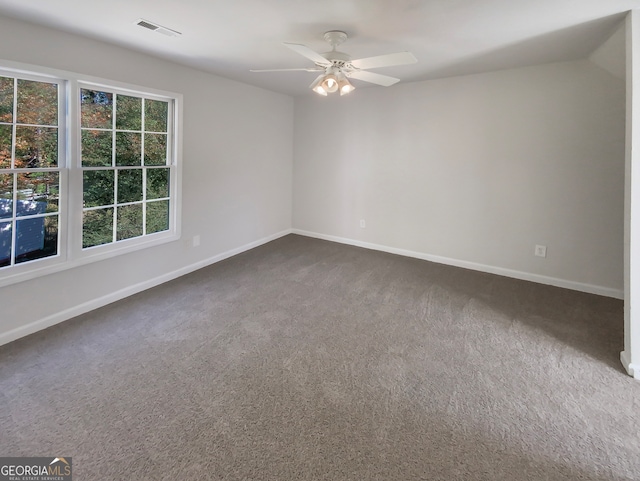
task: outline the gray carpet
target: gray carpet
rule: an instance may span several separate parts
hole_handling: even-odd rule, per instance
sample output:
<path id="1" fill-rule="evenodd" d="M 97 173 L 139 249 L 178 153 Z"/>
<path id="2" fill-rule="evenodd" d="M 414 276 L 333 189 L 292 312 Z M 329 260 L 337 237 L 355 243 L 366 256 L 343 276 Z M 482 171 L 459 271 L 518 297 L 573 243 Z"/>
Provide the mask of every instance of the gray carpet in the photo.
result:
<path id="1" fill-rule="evenodd" d="M 640 383 L 625 375 L 617 358 L 622 347 L 623 310 L 622 301 L 292 235 L 0 348 L 0 456 L 72 456 L 76 480 L 510 480 L 640 480 Z"/>

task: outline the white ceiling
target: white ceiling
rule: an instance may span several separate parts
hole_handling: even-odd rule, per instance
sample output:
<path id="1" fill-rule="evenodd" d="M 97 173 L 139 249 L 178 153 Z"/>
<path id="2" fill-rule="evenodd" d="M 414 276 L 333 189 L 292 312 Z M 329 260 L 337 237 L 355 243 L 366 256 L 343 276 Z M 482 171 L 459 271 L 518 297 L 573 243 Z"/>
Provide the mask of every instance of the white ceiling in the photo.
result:
<path id="1" fill-rule="evenodd" d="M 144 52 L 226 77 L 291 95 L 309 95 L 308 86 L 316 74 L 305 72 L 273 73 L 251 73 L 248 69 L 284 68 L 313 66 L 310 61 L 283 46 L 282 42 L 302 43 L 321 53 L 330 49 L 321 36 L 328 30 L 344 30 L 351 37 L 338 49 L 358 58 L 408 50 L 418 58 L 418 64 L 378 69 L 377 73 L 399 77 L 404 82 L 446 77 L 558 61 L 585 58 L 611 35 L 628 10 L 640 7 L 640 0 L 115 0 L 0 0 L 0 14 L 95 38 Z M 167 37 L 134 25 L 140 17 L 182 33 L 180 37 Z M 352 81 L 359 88 L 371 85 Z"/>

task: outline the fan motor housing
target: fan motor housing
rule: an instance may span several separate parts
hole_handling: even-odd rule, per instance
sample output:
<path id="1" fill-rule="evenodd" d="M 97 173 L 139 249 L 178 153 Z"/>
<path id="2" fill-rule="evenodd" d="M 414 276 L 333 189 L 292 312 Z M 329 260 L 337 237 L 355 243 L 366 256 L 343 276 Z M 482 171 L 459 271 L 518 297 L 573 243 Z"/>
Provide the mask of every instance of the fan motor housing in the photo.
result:
<path id="1" fill-rule="evenodd" d="M 351 56 L 343 52 L 335 51 L 327 52 L 320 54 L 335 65 L 337 66 L 340 65 L 340 66 L 349 63 L 351 60 Z"/>

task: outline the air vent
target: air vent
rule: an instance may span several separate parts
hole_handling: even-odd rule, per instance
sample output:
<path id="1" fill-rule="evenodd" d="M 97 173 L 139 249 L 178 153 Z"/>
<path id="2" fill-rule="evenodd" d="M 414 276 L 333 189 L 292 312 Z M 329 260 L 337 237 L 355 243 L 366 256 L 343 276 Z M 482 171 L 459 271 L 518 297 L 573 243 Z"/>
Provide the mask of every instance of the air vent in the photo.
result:
<path id="1" fill-rule="evenodd" d="M 182 35 L 180 32 L 167 28 L 144 19 L 139 19 L 134 23 L 139 26 L 167 36 L 177 36 Z"/>

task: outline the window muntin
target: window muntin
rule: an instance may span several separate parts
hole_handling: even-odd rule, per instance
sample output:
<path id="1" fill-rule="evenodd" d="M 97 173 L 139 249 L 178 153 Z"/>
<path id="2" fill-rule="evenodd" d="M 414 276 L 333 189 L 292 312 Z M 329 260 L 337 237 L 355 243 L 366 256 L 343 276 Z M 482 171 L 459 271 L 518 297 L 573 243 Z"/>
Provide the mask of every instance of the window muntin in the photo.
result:
<path id="1" fill-rule="evenodd" d="M 134 95 L 113 90 L 82 88 L 80 92 L 81 116 L 81 162 L 83 173 L 83 221 L 82 248 L 89 248 L 170 230 L 170 189 L 172 168 L 169 132 L 171 110 L 169 101 Z"/>
<path id="2" fill-rule="evenodd" d="M 60 193 L 61 170 L 60 112 L 62 103 L 61 82 L 48 80 L 1 75 L 0 80 L 0 269 L 44 258 L 57 256 L 60 250 L 59 230 L 60 226 Z"/>

